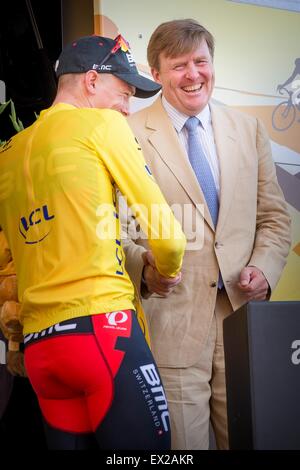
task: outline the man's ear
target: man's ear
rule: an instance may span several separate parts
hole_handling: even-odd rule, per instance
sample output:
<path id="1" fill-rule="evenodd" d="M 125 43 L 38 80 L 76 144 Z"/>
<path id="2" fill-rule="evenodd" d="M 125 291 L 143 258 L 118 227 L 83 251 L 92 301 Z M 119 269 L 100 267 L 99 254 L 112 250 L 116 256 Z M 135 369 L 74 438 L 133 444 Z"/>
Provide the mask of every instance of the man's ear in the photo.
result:
<path id="1" fill-rule="evenodd" d="M 85 85 L 87 89 L 90 94 L 95 94 L 96 92 L 96 82 L 98 77 L 98 73 L 94 70 L 89 70 L 91 71 L 86 72 L 84 82 L 85 80 Z"/>
<path id="2" fill-rule="evenodd" d="M 160 77 L 160 73 L 157 69 L 153 68 L 151 68 L 151 73 L 153 77 L 154 81 L 160 84 L 161 84 Z"/>

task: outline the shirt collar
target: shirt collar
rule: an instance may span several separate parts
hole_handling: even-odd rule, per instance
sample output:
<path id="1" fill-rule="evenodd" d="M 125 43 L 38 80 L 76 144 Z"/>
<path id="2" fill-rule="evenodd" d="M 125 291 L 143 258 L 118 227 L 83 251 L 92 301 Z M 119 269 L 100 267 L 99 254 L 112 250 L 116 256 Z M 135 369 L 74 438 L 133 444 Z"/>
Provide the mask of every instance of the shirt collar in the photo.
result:
<path id="1" fill-rule="evenodd" d="M 163 106 L 170 118 L 177 132 L 180 132 L 184 126 L 186 121 L 190 116 L 184 114 L 179 111 L 168 102 L 166 98 L 162 95 L 162 102 Z M 211 114 L 210 109 L 208 103 L 203 110 L 195 116 L 201 121 L 202 126 L 206 131 L 211 124 Z"/>

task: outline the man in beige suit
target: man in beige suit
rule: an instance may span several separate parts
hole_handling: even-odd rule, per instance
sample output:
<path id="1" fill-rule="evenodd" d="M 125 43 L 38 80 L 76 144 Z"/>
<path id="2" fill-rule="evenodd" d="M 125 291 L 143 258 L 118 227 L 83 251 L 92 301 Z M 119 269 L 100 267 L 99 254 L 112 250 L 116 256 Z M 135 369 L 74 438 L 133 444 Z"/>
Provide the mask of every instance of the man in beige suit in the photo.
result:
<path id="1" fill-rule="evenodd" d="M 129 122 L 140 144 L 151 171 L 185 230 L 188 241 L 182 271 L 182 282 L 174 288 L 161 278 L 151 265 L 151 257 L 145 240 L 140 237 L 135 244 L 127 242 L 127 269 L 136 283 L 154 294 L 143 303 L 149 320 L 153 352 L 159 366 L 164 383 L 170 408 L 173 449 L 207 449 L 209 441 L 209 420 L 211 420 L 219 449 L 228 449 L 225 382 L 222 325 L 223 319 L 247 301 L 267 299 L 277 283 L 286 261 L 290 243 L 290 220 L 282 193 L 277 181 L 268 138 L 262 124 L 256 119 L 226 107 L 213 105 L 210 101 L 214 85 L 214 70 L 213 65 L 214 39 L 206 29 L 194 20 L 177 20 L 160 25 L 152 35 L 148 48 L 148 59 L 155 81 L 162 85 L 162 95 L 150 106 L 131 116 Z M 192 116 L 198 117 L 197 136 L 209 165 L 215 188 L 218 212 L 215 222 L 191 161 L 190 134 L 185 122 Z"/>

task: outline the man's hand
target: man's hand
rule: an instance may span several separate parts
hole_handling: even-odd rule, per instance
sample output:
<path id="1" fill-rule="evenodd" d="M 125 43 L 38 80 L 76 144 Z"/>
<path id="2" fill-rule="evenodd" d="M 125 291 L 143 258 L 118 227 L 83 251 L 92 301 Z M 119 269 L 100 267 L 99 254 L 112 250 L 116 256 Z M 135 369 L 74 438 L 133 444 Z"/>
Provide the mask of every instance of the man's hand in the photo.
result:
<path id="1" fill-rule="evenodd" d="M 180 283 L 181 279 L 181 272 L 176 277 L 170 278 L 165 277 L 161 275 L 157 270 L 155 266 L 155 261 L 151 251 L 147 251 L 142 255 L 145 266 L 144 265 L 143 276 L 149 293 L 155 293 L 163 297 L 167 297 L 172 291 L 176 285 Z"/>
<path id="2" fill-rule="evenodd" d="M 257 267 L 253 266 L 247 266 L 241 271 L 238 286 L 240 290 L 244 293 L 248 301 L 253 300 L 265 300 L 269 292 L 269 285 L 263 273 Z"/>

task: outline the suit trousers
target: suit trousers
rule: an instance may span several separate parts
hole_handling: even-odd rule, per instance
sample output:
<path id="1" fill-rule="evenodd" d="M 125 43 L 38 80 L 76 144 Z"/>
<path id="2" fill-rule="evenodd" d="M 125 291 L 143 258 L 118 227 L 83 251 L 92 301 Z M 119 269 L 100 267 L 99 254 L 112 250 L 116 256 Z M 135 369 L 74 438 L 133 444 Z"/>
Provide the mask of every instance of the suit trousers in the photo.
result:
<path id="1" fill-rule="evenodd" d="M 197 363 L 185 368 L 169 368 L 161 367 L 160 371 L 168 401 L 170 415 L 172 438 L 172 450 L 204 450 L 209 448 L 209 423 L 211 422 L 214 431 L 217 449 L 228 449 L 228 440 L 225 371 L 223 340 L 223 321 L 233 310 L 224 288 L 218 291 L 215 310 L 206 344 Z M 199 311 L 199 322 L 201 318 Z"/>

